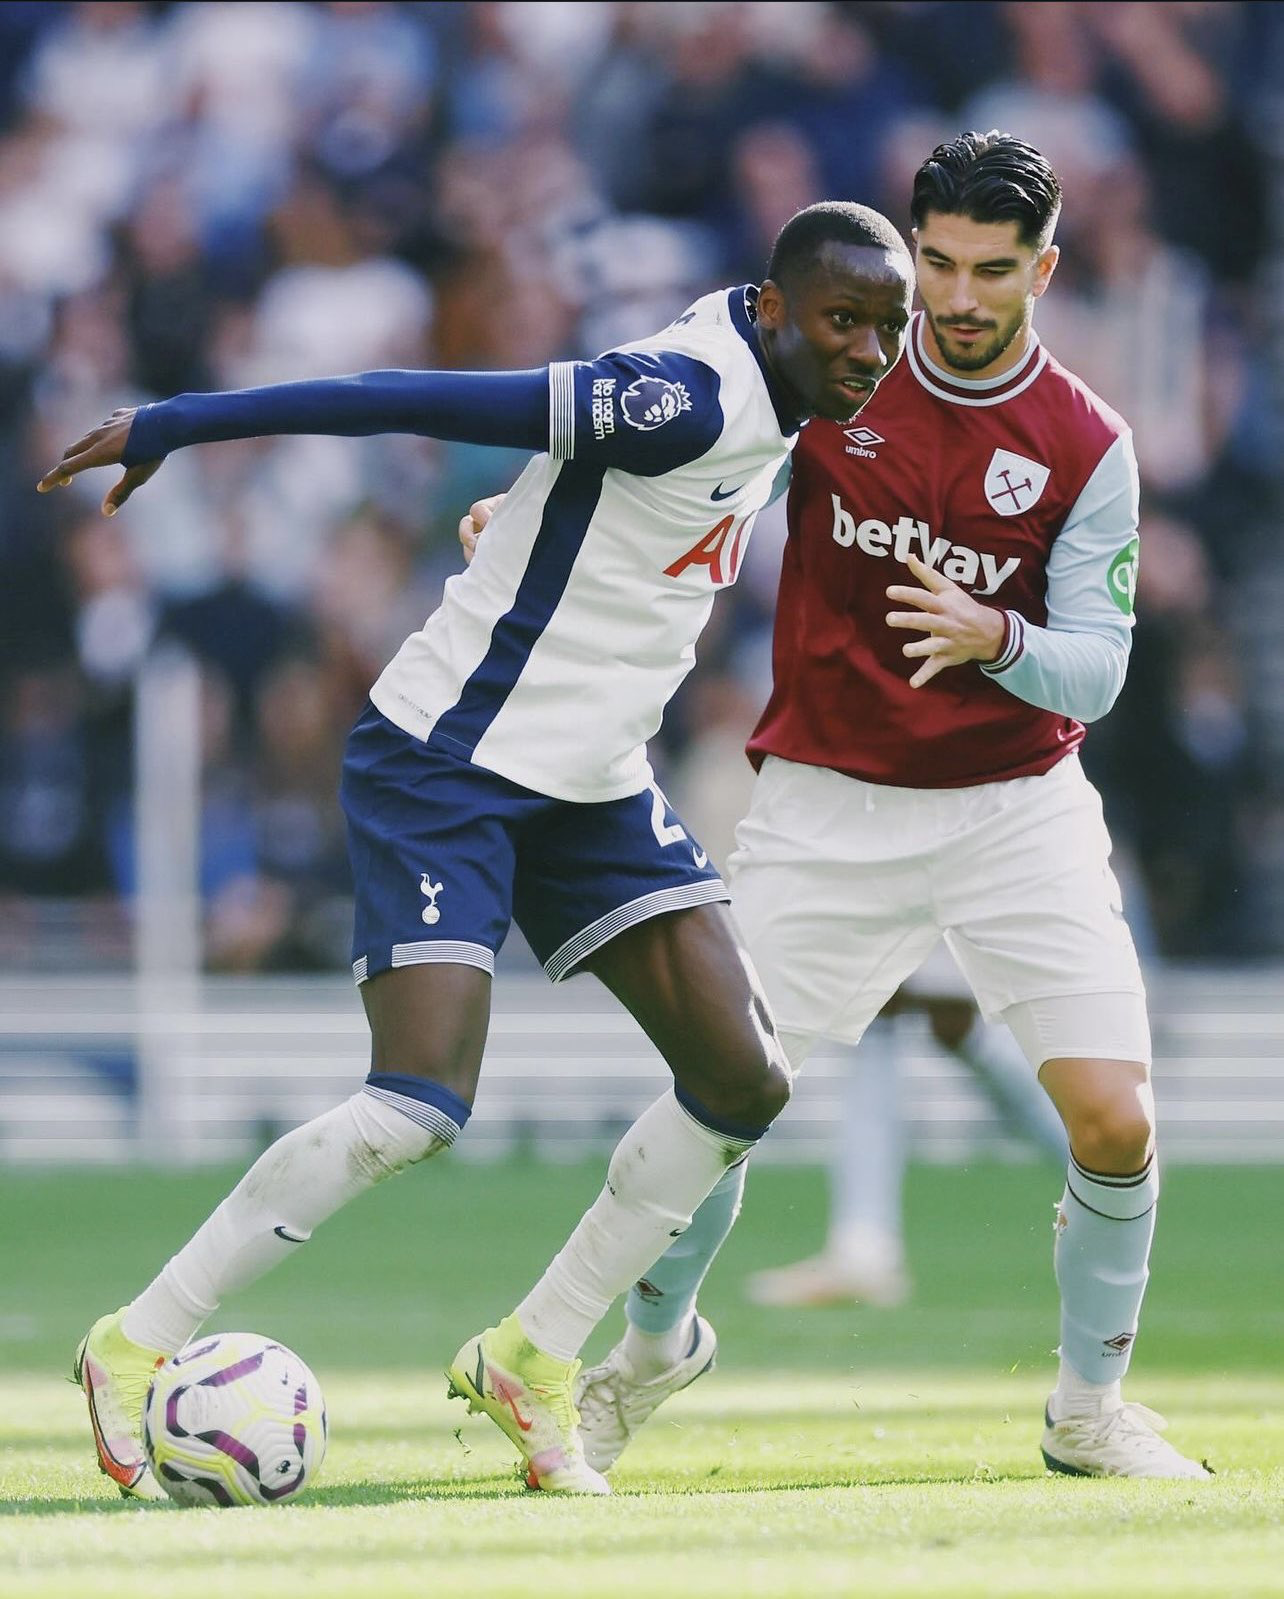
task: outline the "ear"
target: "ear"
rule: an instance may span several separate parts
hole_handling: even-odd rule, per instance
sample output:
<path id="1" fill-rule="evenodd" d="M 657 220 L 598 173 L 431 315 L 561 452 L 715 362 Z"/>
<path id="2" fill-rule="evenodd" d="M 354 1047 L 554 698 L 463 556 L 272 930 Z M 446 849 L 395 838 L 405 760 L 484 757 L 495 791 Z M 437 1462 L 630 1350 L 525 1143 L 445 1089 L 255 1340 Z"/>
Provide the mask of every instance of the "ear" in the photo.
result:
<path id="1" fill-rule="evenodd" d="M 784 293 L 780 286 L 773 280 L 769 278 L 764 280 L 760 287 L 757 308 L 757 319 L 759 326 L 774 331 L 779 330 L 788 318 Z"/>
<path id="2" fill-rule="evenodd" d="M 1041 297 L 1046 292 L 1059 260 L 1060 252 L 1058 245 L 1049 245 L 1040 255 L 1036 263 L 1035 275 L 1032 291 L 1036 298 Z"/>

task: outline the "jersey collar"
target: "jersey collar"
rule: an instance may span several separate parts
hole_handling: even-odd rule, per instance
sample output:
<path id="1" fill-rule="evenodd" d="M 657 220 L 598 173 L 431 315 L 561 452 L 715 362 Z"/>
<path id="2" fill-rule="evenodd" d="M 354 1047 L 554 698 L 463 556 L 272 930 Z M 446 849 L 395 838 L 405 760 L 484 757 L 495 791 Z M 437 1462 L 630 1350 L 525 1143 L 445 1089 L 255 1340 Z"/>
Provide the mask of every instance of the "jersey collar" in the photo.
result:
<path id="1" fill-rule="evenodd" d="M 905 353 L 908 366 L 920 384 L 936 397 L 960 406 L 985 407 L 997 405 L 1022 393 L 1032 385 L 1047 364 L 1048 354 L 1035 334 L 1031 332 L 1030 345 L 1022 361 L 1014 368 L 995 377 L 984 379 L 966 379 L 947 371 L 931 360 L 926 351 L 925 338 L 926 319 L 921 311 L 914 317 Z"/>
<path id="2" fill-rule="evenodd" d="M 727 290 L 727 299 L 732 325 L 748 345 L 761 371 L 782 435 L 788 437 L 797 433 L 808 417 L 798 415 L 794 402 L 788 397 L 767 363 L 760 344 L 757 329 L 757 306 L 759 290 L 754 284 Z"/>

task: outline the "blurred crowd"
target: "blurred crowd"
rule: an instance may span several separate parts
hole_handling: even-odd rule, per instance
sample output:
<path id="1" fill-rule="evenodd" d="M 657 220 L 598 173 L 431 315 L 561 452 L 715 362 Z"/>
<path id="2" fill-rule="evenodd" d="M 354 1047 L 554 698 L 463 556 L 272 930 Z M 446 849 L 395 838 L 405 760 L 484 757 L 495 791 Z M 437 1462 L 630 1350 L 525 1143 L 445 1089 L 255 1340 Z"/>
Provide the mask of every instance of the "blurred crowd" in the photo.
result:
<path id="1" fill-rule="evenodd" d="M 1087 743 L 1127 872 L 1130 913 L 1149 952 L 1188 959 L 1278 953 L 1253 848 L 1284 816 L 1281 775 L 1258 728 L 1271 718 L 1235 625 L 1239 598 L 1280 563 L 1277 411 L 1281 340 L 1269 267 L 1281 244 L 1282 7 L 1232 3 L 621 3 L 349 3 L 40 3 L 0 5 L 0 940 L 7 957 L 91 966 L 124 956 L 134 875 L 131 730 L 136 672 L 159 638 L 182 639 L 203 664 L 204 812 L 201 847 L 207 963 L 214 970 L 341 970 L 347 957 L 347 865 L 335 791 L 341 744 L 371 681 L 461 564 L 454 528 L 471 499 L 511 483 L 521 457 L 411 438 L 254 440 L 180 455 L 112 522 L 97 514 L 105 473 L 39 501 L 32 486 L 64 446 L 117 407 L 171 394 L 385 366 L 530 367 L 653 332 L 709 287 L 760 278 L 775 230 L 799 206 L 833 195 L 872 202 L 907 230 L 910 174 L 937 141 L 967 127 L 1010 129 L 1049 154 L 1066 188 L 1061 267 L 1037 320 L 1046 343 L 1134 423 L 1145 488 L 1138 627 L 1131 681 L 1118 708 Z M 782 516 L 764 515 L 744 579 L 725 597 L 653 755 L 672 797 L 717 858 L 748 795 L 743 739 L 764 698 Z"/>

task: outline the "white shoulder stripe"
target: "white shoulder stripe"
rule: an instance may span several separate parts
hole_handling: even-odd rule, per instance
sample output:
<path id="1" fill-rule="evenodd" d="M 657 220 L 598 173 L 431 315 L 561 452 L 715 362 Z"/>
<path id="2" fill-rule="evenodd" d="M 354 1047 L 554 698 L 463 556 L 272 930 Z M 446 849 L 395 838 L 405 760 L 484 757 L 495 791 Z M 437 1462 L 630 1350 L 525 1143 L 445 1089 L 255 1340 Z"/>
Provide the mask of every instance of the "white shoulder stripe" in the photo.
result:
<path id="1" fill-rule="evenodd" d="M 565 943 L 543 963 L 550 981 L 559 982 L 575 967 L 621 932 L 657 915 L 706 903 L 727 901 L 730 896 L 721 878 L 709 877 L 653 891 L 618 907 L 594 921 Z"/>
<path id="2" fill-rule="evenodd" d="M 549 454 L 554 460 L 569 460 L 573 457 L 575 425 L 574 362 L 553 362 L 549 367 L 550 403 Z"/>

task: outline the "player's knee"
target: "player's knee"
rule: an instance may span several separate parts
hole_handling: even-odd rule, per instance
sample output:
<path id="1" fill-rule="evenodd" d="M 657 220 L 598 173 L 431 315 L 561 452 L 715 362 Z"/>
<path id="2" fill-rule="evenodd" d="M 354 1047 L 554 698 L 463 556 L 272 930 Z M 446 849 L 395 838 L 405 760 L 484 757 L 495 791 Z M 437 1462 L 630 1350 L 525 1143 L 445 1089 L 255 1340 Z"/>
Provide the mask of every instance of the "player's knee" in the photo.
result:
<path id="1" fill-rule="evenodd" d="M 712 1125 L 726 1125 L 745 1130 L 745 1136 L 757 1136 L 768 1127 L 790 1099 L 792 1073 L 782 1049 L 773 1037 L 748 1040 L 740 1051 L 726 1053 L 716 1063 L 702 1062 L 692 1069 L 683 1070 L 675 1066 L 675 1077 L 689 1099 L 701 1107 Z"/>
<path id="2" fill-rule="evenodd" d="M 1077 1115 L 1068 1130 L 1072 1151 L 1076 1160 L 1089 1171 L 1111 1174 L 1125 1174 L 1140 1171 L 1153 1151 L 1154 1125 L 1146 1107 L 1135 1098 L 1126 1097 L 1093 1107 Z"/>
<path id="3" fill-rule="evenodd" d="M 765 1099 L 770 1112 L 769 1119 L 773 1121 L 786 1107 L 792 1095 L 793 1073 L 784 1054 L 781 1050 L 778 1055 L 774 1055 L 768 1067 L 768 1081 L 765 1087 Z"/>
<path id="4" fill-rule="evenodd" d="M 752 1077 L 748 1073 L 740 1091 L 734 1118 L 747 1126 L 767 1128 L 784 1109 L 790 1100 L 792 1089 L 792 1074 L 783 1052 L 773 1039 L 771 1048 L 758 1059 Z"/>
<path id="5" fill-rule="evenodd" d="M 379 1180 L 428 1159 L 451 1146 L 468 1119 L 468 1107 L 439 1085 L 426 1083 L 410 1094 L 388 1087 L 388 1074 L 371 1074 L 365 1089 L 351 1097 L 346 1106 L 360 1138 L 351 1156 L 370 1180 Z"/>

